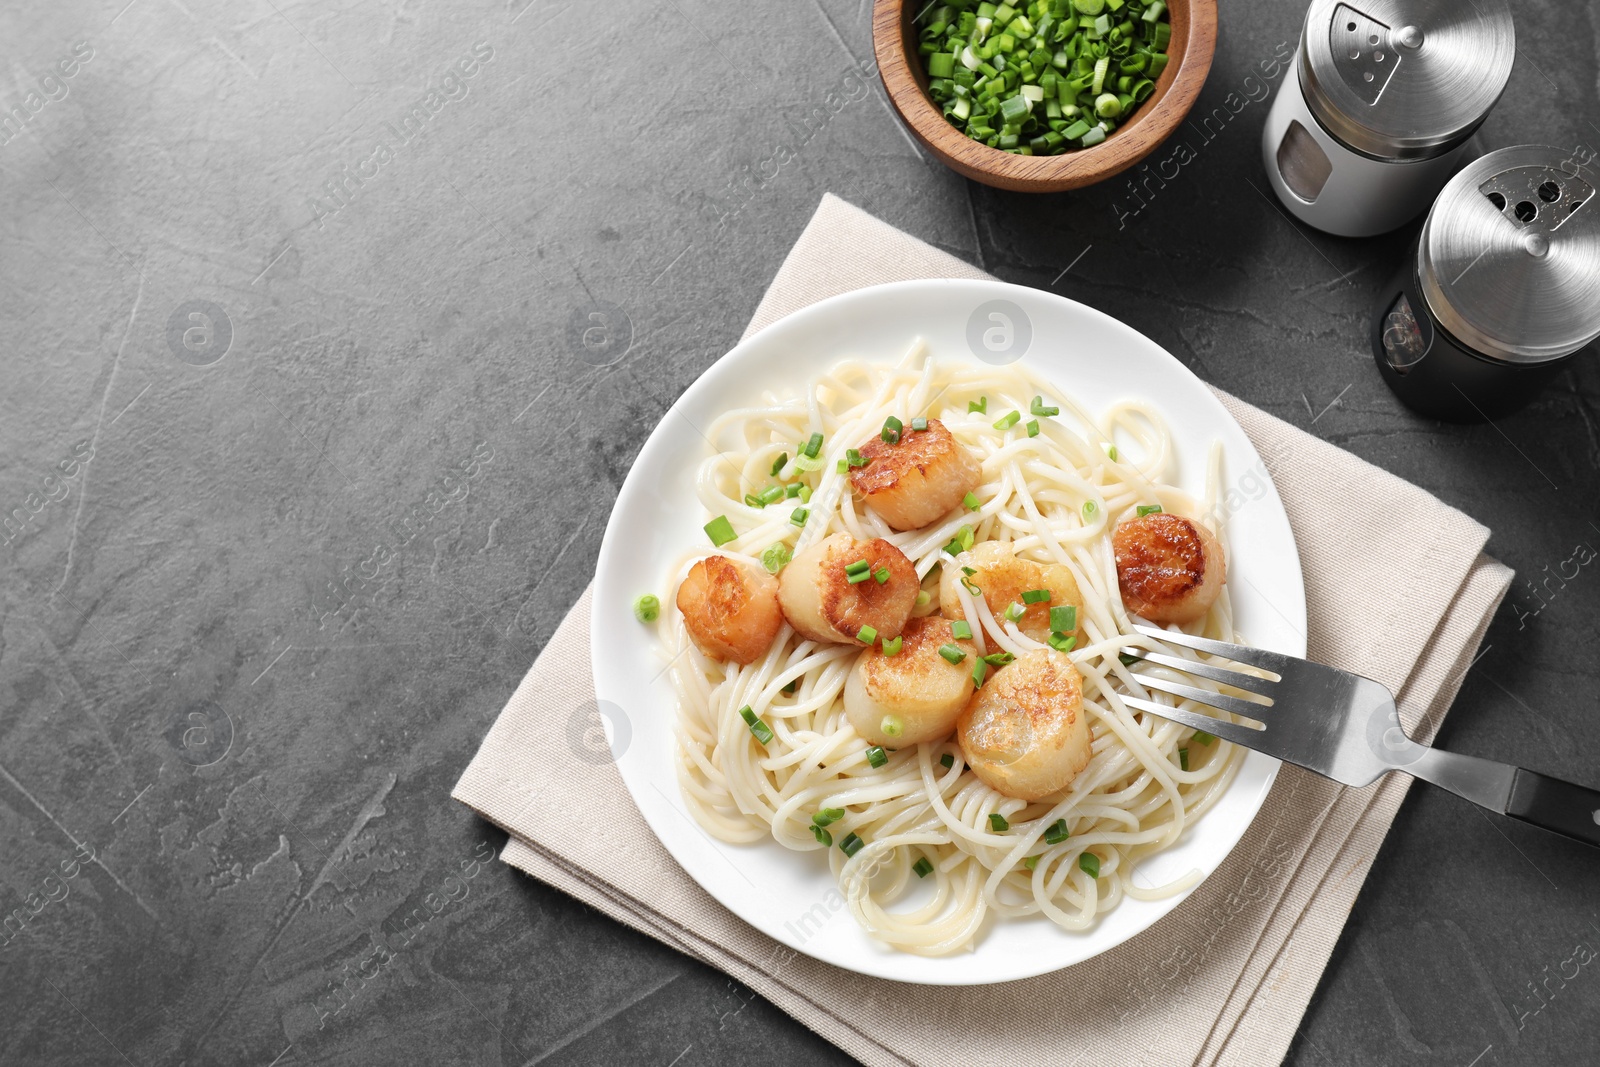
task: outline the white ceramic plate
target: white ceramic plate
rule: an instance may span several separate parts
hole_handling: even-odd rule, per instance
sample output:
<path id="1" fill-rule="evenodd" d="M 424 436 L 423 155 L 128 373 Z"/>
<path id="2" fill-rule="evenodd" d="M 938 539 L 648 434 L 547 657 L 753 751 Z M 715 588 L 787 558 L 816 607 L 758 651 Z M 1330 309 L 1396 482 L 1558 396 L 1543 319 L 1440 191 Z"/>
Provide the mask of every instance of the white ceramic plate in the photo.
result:
<path id="1" fill-rule="evenodd" d="M 1292 530 L 1264 465 L 1242 431 L 1202 382 L 1160 347 L 1131 328 L 1093 309 L 1045 292 L 996 282 L 928 279 L 858 290 L 813 305 L 755 334 L 714 364 L 680 397 L 646 442 L 625 482 L 603 539 L 595 585 L 591 636 L 597 695 L 621 775 L 651 829 L 692 878 L 739 917 L 780 942 L 830 964 L 877 977 L 917 983 L 969 985 L 1009 981 L 1052 971 L 1098 955 L 1146 929 L 1183 902 L 1187 894 L 1155 902 L 1125 900 L 1085 933 L 1067 933 L 1044 919 L 991 921 L 974 951 L 935 960 L 886 949 L 868 937 L 851 917 L 821 854 L 791 852 L 771 840 L 750 847 L 721 844 L 698 827 L 682 802 L 673 763 L 675 694 L 655 630 L 634 621 L 631 603 L 644 591 L 664 595 L 674 561 L 695 545 L 710 550 L 690 480 L 709 447 L 699 431 L 724 409 L 753 403 L 764 388 L 803 384 L 844 355 L 894 362 L 920 334 L 938 359 L 1010 361 L 991 350 L 1008 345 L 1036 370 L 1095 415 L 1119 400 L 1138 398 L 1166 415 L 1180 459 L 1179 486 L 1200 494 L 1211 443 L 1222 442 L 1224 479 L 1234 492 L 1228 535 L 1229 581 L 1239 632 L 1256 645 L 1296 656 L 1305 654 L 1304 588 Z M 1259 811 L 1278 769 L 1277 761 L 1251 752 L 1227 794 L 1172 848 L 1140 865 L 1140 884 L 1159 885 L 1197 868 L 1208 875 L 1224 860 Z M 989 318 L 994 300 L 1003 319 Z"/>

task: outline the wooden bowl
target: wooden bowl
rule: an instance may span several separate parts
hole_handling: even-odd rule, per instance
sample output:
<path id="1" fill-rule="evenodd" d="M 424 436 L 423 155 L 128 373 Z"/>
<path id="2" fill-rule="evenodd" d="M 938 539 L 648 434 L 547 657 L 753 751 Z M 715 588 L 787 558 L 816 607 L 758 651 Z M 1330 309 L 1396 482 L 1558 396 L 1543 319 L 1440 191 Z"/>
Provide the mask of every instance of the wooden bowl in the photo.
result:
<path id="1" fill-rule="evenodd" d="M 1167 0 L 1172 29 L 1167 65 L 1156 82 L 1152 95 L 1138 107 L 1132 118 L 1097 145 L 1054 156 L 1022 156 L 1000 151 L 968 137 L 945 118 L 928 94 L 926 69 L 918 53 L 913 18 L 927 0 L 874 0 L 873 44 L 880 75 L 892 104 L 917 139 L 941 161 L 962 175 L 991 186 L 1022 192 L 1056 192 L 1090 185 L 1115 175 L 1143 160 L 1177 128 L 1193 105 L 1207 77 L 1215 50 L 1217 27 L 1216 0 Z"/>

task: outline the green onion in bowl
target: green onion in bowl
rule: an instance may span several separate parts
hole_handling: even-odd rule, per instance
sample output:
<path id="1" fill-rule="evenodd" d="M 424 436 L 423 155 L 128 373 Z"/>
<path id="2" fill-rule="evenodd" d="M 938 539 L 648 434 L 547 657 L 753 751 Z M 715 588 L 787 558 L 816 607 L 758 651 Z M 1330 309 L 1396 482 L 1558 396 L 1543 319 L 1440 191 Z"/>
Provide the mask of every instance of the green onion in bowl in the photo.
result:
<path id="1" fill-rule="evenodd" d="M 917 18 L 919 49 L 929 81 L 929 95 L 948 120 L 973 140 L 1020 155 L 1054 155 L 1100 143 L 1147 100 L 1166 64 L 1171 28 L 1165 0 L 1039 0 L 1017 4 L 946 0 L 928 4 Z"/>

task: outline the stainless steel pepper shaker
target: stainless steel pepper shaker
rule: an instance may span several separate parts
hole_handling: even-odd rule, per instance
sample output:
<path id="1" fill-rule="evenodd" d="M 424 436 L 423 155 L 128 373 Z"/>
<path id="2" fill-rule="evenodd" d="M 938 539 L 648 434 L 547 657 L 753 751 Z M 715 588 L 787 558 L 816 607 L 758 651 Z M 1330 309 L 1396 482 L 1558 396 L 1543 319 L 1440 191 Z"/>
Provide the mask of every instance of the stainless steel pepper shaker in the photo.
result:
<path id="1" fill-rule="evenodd" d="M 1261 147 L 1270 183 L 1287 209 L 1310 226 L 1342 236 L 1369 236 L 1394 229 L 1420 214 L 1467 157 L 1469 140 L 1505 89 L 1515 57 L 1515 33 L 1506 0 L 1356 0 L 1360 7 L 1339 0 L 1313 0 L 1307 15 L 1293 71 L 1268 114 Z"/>
<path id="2" fill-rule="evenodd" d="M 1455 422 L 1496 418 L 1529 402 L 1560 369 L 1600 336 L 1600 175 L 1561 149 L 1547 146 L 1517 146 L 1491 152 L 1470 163 L 1447 184 L 1430 210 L 1410 258 L 1379 296 L 1370 335 L 1379 369 L 1400 400 L 1421 413 Z"/>

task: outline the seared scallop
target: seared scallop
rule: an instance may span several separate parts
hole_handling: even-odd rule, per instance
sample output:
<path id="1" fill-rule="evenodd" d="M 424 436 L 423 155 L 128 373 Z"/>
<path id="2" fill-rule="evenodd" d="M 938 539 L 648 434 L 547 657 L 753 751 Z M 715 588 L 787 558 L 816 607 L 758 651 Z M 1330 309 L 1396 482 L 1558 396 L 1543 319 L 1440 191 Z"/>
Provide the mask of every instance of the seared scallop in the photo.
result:
<path id="1" fill-rule="evenodd" d="M 831 536 L 799 552 L 783 570 L 778 581 L 778 601 L 787 620 L 802 635 L 815 641 L 856 642 L 865 628 L 879 640 L 900 635 L 916 603 L 920 586 L 914 566 L 898 548 L 881 538 L 859 543 L 846 532 Z M 863 561 L 868 575 L 863 580 L 850 580 Z"/>
<path id="2" fill-rule="evenodd" d="M 877 647 L 861 653 L 845 685 L 844 700 L 845 713 L 858 734 L 873 744 L 894 746 L 941 740 L 949 736 L 973 689 L 972 670 L 976 649 L 970 641 L 955 638 L 949 621 L 938 617 L 912 618 L 901 632 L 902 645 L 895 656 L 887 656 Z M 959 650 L 965 658 L 953 663 L 939 650 L 949 647 Z"/>
<path id="3" fill-rule="evenodd" d="M 974 693 L 957 720 L 957 736 L 967 763 L 982 782 L 1008 797 L 1035 801 L 1066 788 L 1090 761 L 1090 735 L 1082 698 L 1081 677 L 1066 655 L 1049 649 L 1029 651 L 991 676 L 990 680 Z"/>
<path id="4" fill-rule="evenodd" d="M 1187 623 L 1201 618 L 1213 606 L 1226 580 L 1224 551 L 1215 536 L 1203 525 L 1186 517 L 1160 512 L 1125 520 L 1113 533 L 1113 547 L 1122 597 L 1127 611 L 1158 623 Z"/>
<path id="5" fill-rule="evenodd" d="M 778 580 L 750 561 L 713 554 L 695 563 L 677 590 L 676 603 L 692 641 L 703 652 L 714 659 L 748 665 L 768 650 L 782 623 Z"/>
<path id="6" fill-rule="evenodd" d="M 982 480 L 980 463 L 939 420 L 929 418 L 925 430 L 904 429 L 899 440 L 892 444 L 876 437 L 861 445 L 859 453 L 870 462 L 852 472 L 850 482 L 866 503 L 895 530 L 915 529 L 933 522 L 960 505 L 967 493 L 976 489 Z"/>
<path id="7" fill-rule="evenodd" d="M 942 613 L 948 618 L 962 618 L 962 611 L 956 583 L 964 577 L 981 591 L 985 602 L 998 621 L 1012 603 L 1022 604 L 1024 592 L 1046 589 L 1052 594 L 1047 601 L 1026 605 L 1016 625 L 1026 636 L 1044 644 L 1050 633 L 1050 608 L 1075 606 L 1079 624 L 1073 633 L 1082 641 L 1083 599 L 1071 570 L 1060 564 L 1042 564 L 1016 556 L 1011 544 L 991 541 L 977 544 L 970 550 L 959 554 L 953 567 L 948 561 L 943 564 L 939 597 Z M 966 575 L 962 567 L 972 568 L 974 574 Z"/>

